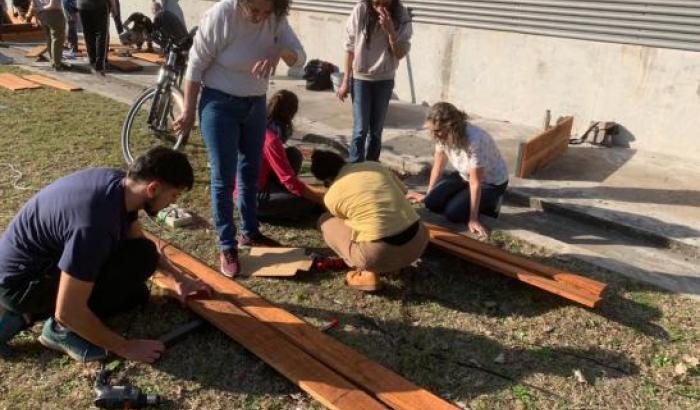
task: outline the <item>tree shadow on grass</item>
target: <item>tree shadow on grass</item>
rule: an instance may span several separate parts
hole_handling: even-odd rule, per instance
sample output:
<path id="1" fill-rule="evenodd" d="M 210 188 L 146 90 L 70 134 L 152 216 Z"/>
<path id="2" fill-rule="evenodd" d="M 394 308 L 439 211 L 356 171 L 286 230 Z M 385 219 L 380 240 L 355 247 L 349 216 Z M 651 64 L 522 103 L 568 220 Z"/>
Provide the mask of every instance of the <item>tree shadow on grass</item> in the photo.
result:
<path id="1" fill-rule="evenodd" d="M 416 265 L 404 269 L 398 281 L 384 279 L 384 287 L 379 295 L 390 300 L 407 300 L 414 304 L 427 303 L 436 303 L 451 310 L 500 318 L 511 317 L 537 317 L 550 311 L 562 309 L 576 304 L 492 271 L 476 266 L 435 249 L 430 248 Z M 657 339 L 667 340 L 669 336 L 665 329 L 654 323 L 662 317 L 662 312 L 658 307 L 627 298 L 624 294 L 632 285 L 634 289 L 663 292 L 656 288 L 640 284 L 631 284 L 624 279 L 608 281 L 609 286 L 600 305 L 594 309 L 586 309 L 593 313 Z M 293 280 L 305 283 L 319 283 L 330 279 L 329 274 L 312 272 L 299 275 Z M 555 266 L 560 262 L 544 258 L 541 262 Z M 595 279 L 606 281 L 600 274 L 589 273 Z M 316 250 L 327 254 L 328 250 Z"/>

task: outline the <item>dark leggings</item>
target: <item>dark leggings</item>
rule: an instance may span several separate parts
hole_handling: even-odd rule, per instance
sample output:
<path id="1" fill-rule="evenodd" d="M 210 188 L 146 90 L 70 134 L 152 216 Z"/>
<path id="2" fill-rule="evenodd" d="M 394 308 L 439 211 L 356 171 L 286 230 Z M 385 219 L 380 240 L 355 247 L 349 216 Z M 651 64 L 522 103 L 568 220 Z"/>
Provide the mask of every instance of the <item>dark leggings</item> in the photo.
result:
<path id="1" fill-rule="evenodd" d="M 150 294 L 146 282 L 156 269 L 159 256 L 155 244 L 147 239 L 122 240 L 118 249 L 105 263 L 95 282 L 88 304 L 91 310 L 99 317 L 103 319 L 145 304 L 148 300 Z M 53 315 L 55 308 L 60 276 L 57 267 L 54 267 L 37 279 L 9 287 L 0 287 L 0 306 L 18 313 L 31 315 L 33 320 L 41 320 Z"/>
<path id="2" fill-rule="evenodd" d="M 304 198 L 298 196 L 290 192 L 283 186 L 274 172 L 270 171 L 268 182 L 268 189 L 264 192 L 259 193 L 258 198 L 258 206 L 257 210 L 259 219 L 268 221 L 281 220 L 298 220 L 313 214 L 314 218 L 322 213 L 322 208 Z M 297 176 L 300 173 L 303 161 L 303 156 L 300 150 L 295 147 L 287 147 L 285 151 L 289 162 L 292 169 Z"/>
<path id="3" fill-rule="evenodd" d="M 106 61 L 108 49 L 109 25 L 109 9 L 104 7 L 93 9 L 83 9 L 78 11 L 83 29 L 84 38 L 90 63 L 97 71 L 103 71 L 106 67 Z"/>
<path id="4" fill-rule="evenodd" d="M 465 223 L 468 221 L 470 212 L 470 195 L 469 184 L 456 172 L 445 176 L 437 183 L 426 197 L 424 201 L 426 208 L 433 212 L 444 215 L 450 221 L 456 223 Z M 479 213 L 496 218 L 498 217 L 499 205 L 502 197 L 506 190 L 508 184 L 507 182 L 500 185 L 495 185 L 484 183 L 482 185 Z"/>

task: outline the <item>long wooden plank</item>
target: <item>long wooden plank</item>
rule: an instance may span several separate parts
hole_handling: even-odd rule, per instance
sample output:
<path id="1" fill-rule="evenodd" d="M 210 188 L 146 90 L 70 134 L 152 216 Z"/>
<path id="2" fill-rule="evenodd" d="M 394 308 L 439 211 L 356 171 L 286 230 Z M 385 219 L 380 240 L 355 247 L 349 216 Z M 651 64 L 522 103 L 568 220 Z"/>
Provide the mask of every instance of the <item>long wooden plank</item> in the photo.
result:
<path id="1" fill-rule="evenodd" d="M 156 64 L 162 64 L 165 62 L 165 58 L 162 56 L 156 53 L 142 52 L 134 52 L 136 53 L 132 53 L 132 57 L 138 59 Z"/>
<path id="2" fill-rule="evenodd" d="M 498 259 L 514 264 L 534 273 L 548 277 L 562 283 L 580 288 L 581 289 L 600 297 L 607 287 L 606 283 L 601 282 L 579 275 L 569 272 L 560 270 L 521 256 L 516 255 L 488 244 L 483 243 L 479 241 L 453 232 L 445 228 L 435 225 L 427 223 L 426 226 L 433 235 L 433 237 L 489 256 Z"/>
<path id="3" fill-rule="evenodd" d="M 137 64 L 130 60 L 125 58 L 115 57 L 109 57 L 108 64 L 114 67 L 118 70 L 122 72 L 133 72 L 142 70 L 143 68 L 142 66 Z"/>
<path id="4" fill-rule="evenodd" d="M 15 33 L 24 32 L 41 31 L 42 29 L 34 24 L 28 23 L 21 23 L 19 24 L 0 24 L 0 33 Z"/>
<path id="5" fill-rule="evenodd" d="M 47 86 L 55 88 L 60 90 L 72 92 L 82 90 L 82 88 L 72 84 L 64 82 L 51 78 L 39 75 L 26 75 L 22 77 L 30 81 Z"/>
<path id="6" fill-rule="evenodd" d="M 456 256 L 505 275 L 564 298 L 578 303 L 589 308 L 595 308 L 599 303 L 601 298 L 583 290 L 563 284 L 528 271 L 522 268 L 494 258 L 472 251 L 442 240 L 431 237 L 431 243 L 436 246 Z"/>
<path id="7" fill-rule="evenodd" d="M 44 53 L 48 51 L 46 45 L 39 45 L 34 47 L 27 52 L 26 57 L 31 58 L 38 58 L 42 57 Z"/>
<path id="8" fill-rule="evenodd" d="M 271 327 L 246 313 L 229 300 L 216 296 L 210 299 L 191 299 L 187 304 L 190 309 L 211 323 L 234 340 L 253 353 L 329 409 L 346 410 L 386 410 L 385 406 L 323 364 L 316 360 L 284 337 Z M 174 283 L 163 275 L 157 274 L 153 280 L 159 286 L 173 292 L 175 288 Z"/>
<path id="9" fill-rule="evenodd" d="M 45 41 L 46 39 L 43 31 L 30 31 L 28 32 L 20 32 L 4 33 L 0 34 L 0 41 L 9 42 L 16 42 L 20 43 L 25 42 L 34 42 Z"/>
<path id="10" fill-rule="evenodd" d="M 519 178 L 526 178 L 536 170 L 562 154 L 566 151 L 573 124 L 573 117 L 566 117 L 555 126 L 538 135 L 527 142 L 520 145 L 518 156 L 518 162 L 516 166 L 516 173 Z"/>
<path id="11" fill-rule="evenodd" d="M 404 410 L 432 409 L 437 410 L 456 410 L 456 407 L 373 361 L 290 313 L 266 300 L 238 283 L 225 278 L 202 262 L 192 257 L 154 236 L 147 234 L 149 238 L 158 244 L 159 249 L 173 263 L 210 285 L 216 291 L 227 296 L 248 313 L 273 327 L 285 335 L 298 346 L 309 354 L 374 395 L 382 402 L 393 409 Z"/>
<path id="12" fill-rule="evenodd" d="M 30 89 L 41 88 L 41 85 L 35 83 L 24 79 L 16 75 L 9 73 L 0 73 L 0 86 L 14 91 L 26 89 Z"/>

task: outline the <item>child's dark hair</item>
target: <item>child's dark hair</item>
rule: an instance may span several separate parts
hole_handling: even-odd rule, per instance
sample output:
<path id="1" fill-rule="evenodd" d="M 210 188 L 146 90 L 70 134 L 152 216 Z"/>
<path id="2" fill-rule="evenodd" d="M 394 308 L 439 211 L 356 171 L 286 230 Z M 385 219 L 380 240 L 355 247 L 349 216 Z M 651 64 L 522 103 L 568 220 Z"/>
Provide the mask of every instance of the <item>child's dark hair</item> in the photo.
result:
<path id="1" fill-rule="evenodd" d="M 191 190 L 194 183 L 193 169 L 186 155 L 178 151 L 164 147 L 155 147 L 137 158 L 130 165 L 127 172 L 127 177 L 133 180 L 144 182 L 159 181 L 176 188 Z"/>
<path id="2" fill-rule="evenodd" d="M 333 152 L 324 150 L 314 150 L 311 159 L 311 173 L 319 180 L 327 183 L 336 179 L 341 169 L 346 163 L 345 159 L 341 156 Z"/>
<path id="3" fill-rule="evenodd" d="M 293 92 L 286 90 L 280 90 L 273 95 L 269 100 L 267 106 L 267 125 L 274 124 L 281 128 L 281 135 L 280 136 L 284 142 L 293 134 L 293 123 L 292 121 L 298 110 L 299 103 L 298 98 Z"/>

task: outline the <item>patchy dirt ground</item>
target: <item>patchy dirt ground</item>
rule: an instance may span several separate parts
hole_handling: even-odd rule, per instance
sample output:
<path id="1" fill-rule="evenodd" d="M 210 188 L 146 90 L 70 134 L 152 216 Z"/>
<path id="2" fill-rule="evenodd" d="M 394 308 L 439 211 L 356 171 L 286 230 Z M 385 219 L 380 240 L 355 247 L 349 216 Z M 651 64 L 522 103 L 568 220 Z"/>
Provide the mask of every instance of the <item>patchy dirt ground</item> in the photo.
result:
<path id="1" fill-rule="evenodd" d="M 492 240 L 503 247 L 611 283 L 604 305 L 592 312 L 499 275 L 476 267 L 431 249 L 417 266 L 406 270 L 401 277 L 387 280 L 386 290 L 373 296 L 354 292 L 343 287 L 344 273 L 304 274 L 293 280 L 245 279 L 242 284 L 316 325 L 337 317 L 341 325 L 330 334 L 416 383 L 467 409 L 698 409 L 700 404 L 698 304 L 578 262 L 564 259 L 495 233 Z M 5 227 L 24 202 L 41 187 L 70 172 L 88 166 L 122 166 L 118 135 L 127 107 L 89 93 L 66 93 L 46 89 L 13 93 L 0 89 L 0 231 Z M 313 409 L 321 406 L 261 361 L 211 327 L 184 340 L 154 366 L 129 364 L 117 376 L 151 392 L 171 398 L 170 409 Z M 0 361 L 0 409 L 73 409 L 90 407 L 95 367 L 80 365 L 41 347 L 36 341 L 37 327 L 12 341 L 20 356 L 12 361 Z M 197 135 L 187 149 L 196 168 L 196 188 L 179 202 L 202 218 L 193 229 L 175 231 L 143 222 L 182 248 L 214 266 L 217 259 L 214 233 L 210 228 L 207 157 Z M 111 325 L 134 336 L 154 338 L 192 315 L 154 290 L 154 302 L 143 311 L 116 318 Z M 286 244 L 327 252 L 312 219 L 262 227 L 265 232 Z"/>

